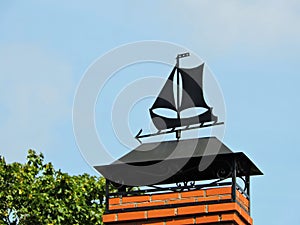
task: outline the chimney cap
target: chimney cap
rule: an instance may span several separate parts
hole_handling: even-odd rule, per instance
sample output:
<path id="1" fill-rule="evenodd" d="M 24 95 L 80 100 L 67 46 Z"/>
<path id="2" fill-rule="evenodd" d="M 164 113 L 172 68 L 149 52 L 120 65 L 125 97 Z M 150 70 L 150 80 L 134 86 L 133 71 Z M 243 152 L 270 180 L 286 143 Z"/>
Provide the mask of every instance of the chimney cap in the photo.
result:
<path id="1" fill-rule="evenodd" d="M 228 177 L 231 175 L 232 167 L 235 161 L 237 168 L 237 176 L 243 176 L 264 175 L 249 158 L 242 152 L 233 153 L 228 147 L 215 137 L 200 138 L 175 141 L 168 141 L 142 144 L 110 165 L 98 166 L 94 168 L 99 171 L 105 178 L 116 183 L 124 184 L 128 186 L 140 186 L 158 184 L 168 184 L 189 181 L 209 180 Z"/>

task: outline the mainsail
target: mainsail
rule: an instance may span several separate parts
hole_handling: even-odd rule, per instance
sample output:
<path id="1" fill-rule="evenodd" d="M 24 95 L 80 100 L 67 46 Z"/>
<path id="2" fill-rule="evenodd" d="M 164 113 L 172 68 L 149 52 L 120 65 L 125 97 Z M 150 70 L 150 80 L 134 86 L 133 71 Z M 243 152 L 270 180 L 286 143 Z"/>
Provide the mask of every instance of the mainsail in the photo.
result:
<path id="1" fill-rule="evenodd" d="M 183 90 L 181 104 L 179 108 L 180 112 L 181 111 L 188 108 L 195 107 L 201 107 L 209 109 L 210 108 L 206 103 L 204 98 L 202 86 L 203 86 L 203 77 L 204 63 L 202 64 L 197 67 L 189 69 L 179 68 L 178 69 L 182 77 L 183 83 Z"/>
<path id="2" fill-rule="evenodd" d="M 164 108 L 172 109 L 173 110 L 177 111 L 175 101 L 173 94 L 173 84 L 174 76 L 176 69 L 176 67 L 174 67 L 165 84 L 158 96 L 151 109 Z"/>
<path id="3" fill-rule="evenodd" d="M 203 79 L 204 63 L 194 68 L 180 68 L 176 66 L 174 67 L 169 76 L 167 81 L 158 96 L 156 100 L 150 109 L 150 114 L 153 122 L 157 129 L 161 130 L 165 129 L 204 123 L 205 122 L 210 122 L 212 121 L 217 122 L 217 117 L 213 115 L 211 107 L 209 107 L 205 101 L 203 91 Z M 180 113 L 184 110 L 189 109 L 195 107 L 201 107 L 207 110 L 204 113 L 190 117 L 186 118 L 181 118 Z M 160 108 L 165 108 L 173 110 L 177 112 L 177 118 L 169 118 L 158 114 L 153 111 Z M 174 79 L 177 74 L 177 80 L 179 79 L 180 74 L 182 82 L 182 87 L 178 88 L 179 83 L 178 80 L 176 87 L 177 91 L 182 90 L 180 96 L 178 93 L 176 97 L 181 97 L 181 99 L 174 99 Z"/>

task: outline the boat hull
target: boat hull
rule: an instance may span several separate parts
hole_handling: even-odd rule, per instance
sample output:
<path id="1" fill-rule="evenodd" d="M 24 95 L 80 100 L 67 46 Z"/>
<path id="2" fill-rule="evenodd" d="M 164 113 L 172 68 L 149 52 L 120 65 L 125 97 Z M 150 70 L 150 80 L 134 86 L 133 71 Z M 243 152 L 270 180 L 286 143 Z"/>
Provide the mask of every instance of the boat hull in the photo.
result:
<path id="1" fill-rule="evenodd" d="M 158 130 L 162 130 L 166 129 L 179 127 L 184 126 L 186 126 L 208 122 L 217 122 L 218 119 L 217 116 L 213 115 L 211 109 L 208 109 L 205 113 L 195 116 L 187 118 L 168 118 L 157 114 L 150 110 L 150 114 L 153 122 L 155 126 Z"/>

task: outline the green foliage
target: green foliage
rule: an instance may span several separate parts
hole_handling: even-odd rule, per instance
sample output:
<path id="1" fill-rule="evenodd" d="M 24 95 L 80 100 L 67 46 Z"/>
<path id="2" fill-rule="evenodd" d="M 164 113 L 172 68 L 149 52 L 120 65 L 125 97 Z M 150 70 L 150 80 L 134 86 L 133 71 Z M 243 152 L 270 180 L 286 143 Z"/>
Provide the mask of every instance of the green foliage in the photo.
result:
<path id="1" fill-rule="evenodd" d="M 71 176 L 66 173 L 62 173 L 60 170 L 56 171 L 51 163 L 44 163 L 44 158 L 42 154 L 36 154 L 34 150 L 29 150 L 26 164 L 17 163 L 7 164 L 4 158 L 0 156 L 0 225 L 5 224 L 33 225 L 44 224 L 48 225 L 61 224 L 76 225 L 83 224 L 87 225 L 91 224 L 95 225 L 102 224 L 101 220 L 104 209 L 105 183 L 104 178 L 99 178 L 85 174 L 77 176 Z"/>

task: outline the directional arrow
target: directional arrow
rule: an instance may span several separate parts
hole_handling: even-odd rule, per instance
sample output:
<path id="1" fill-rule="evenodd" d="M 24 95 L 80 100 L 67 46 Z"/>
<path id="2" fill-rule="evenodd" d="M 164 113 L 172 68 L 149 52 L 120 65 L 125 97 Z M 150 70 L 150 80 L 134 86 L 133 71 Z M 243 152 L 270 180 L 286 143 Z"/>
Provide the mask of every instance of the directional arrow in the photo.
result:
<path id="1" fill-rule="evenodd" d="M 155 133 L 152 133 L 140 135 L 142 134 L 142 129 L 139 131 L 135 137 L 140 143 L 142 143 L 140 139 L 149 137 L 156 136 L 164 134 L 167 134 L 180 131 L 184 131 L 196 129 L 202 128 L 209 127 L 217 125 L 222 125 L 225 123 L 223 122 L 217 122 L 210 124 L 206 124 L 202 123 L 196 126 L 191 127 L 190 125 L 183 128 L 181 127 L 172 128 L 171 130 L 159 130 Z"/>

